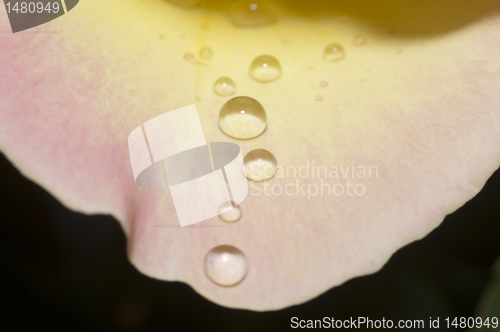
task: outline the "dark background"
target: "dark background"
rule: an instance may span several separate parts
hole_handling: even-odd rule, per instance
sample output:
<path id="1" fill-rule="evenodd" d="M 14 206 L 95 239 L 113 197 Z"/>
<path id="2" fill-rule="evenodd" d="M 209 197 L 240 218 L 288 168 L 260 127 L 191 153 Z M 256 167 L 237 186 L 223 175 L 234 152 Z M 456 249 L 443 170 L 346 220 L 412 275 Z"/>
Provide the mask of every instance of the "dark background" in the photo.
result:
<path id="1" fill-rule="evenodd" d="M 294 316 L 304 319 L 322 319 L 325 315 L 337 319 L 364 316 L 374 319 L 425 319 L 440 317 L 474 316 L 477 305 L 490 277 L 493 263 L 500 254 L 500 222 L 500 171 L 496 172 L 479 195 L 456 212 L 446 218 L 442 225 L 424 239 L 409 245 L 397 252 L 380 272 L 373 275 L 357 278 L 327 292 L 308 303 L 273 312 L 258 313 L 221 307 L 201 297 L 185 284 L 174 282 L 163 282 L 146 277 L 135 270 L 127 260 L 125 248 L 126 240 L 117 222 L 109 216 L 85 216 L 68 210 L 38 186 L 25 178 L 0 153 L 0 331 L 177 331 L 186 330 L 251 331 L 282 330 L 290 327 L 290 319 Z"/>

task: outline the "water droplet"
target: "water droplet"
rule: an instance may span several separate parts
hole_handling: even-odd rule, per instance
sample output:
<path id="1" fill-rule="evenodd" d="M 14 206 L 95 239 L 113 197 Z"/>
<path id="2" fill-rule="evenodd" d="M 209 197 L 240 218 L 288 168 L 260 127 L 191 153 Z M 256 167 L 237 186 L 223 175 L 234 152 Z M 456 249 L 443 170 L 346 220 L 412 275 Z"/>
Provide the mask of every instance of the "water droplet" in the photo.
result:
<path id="1" fill-rule="evenodd" d="M 215 93 L 221 96 L 228 96 L 233 95 L 236 91 L 236 87 L 235 82 L 230 78 L 226 77 L 222 77 L 218 79 L 217 79 L 215 83 L 213 88 Z"/>
<path id="2" fill-rule="evenodd" d="M 256 181 L 265 181 L 271 178 L 276 174 L 277 168 L 277 161 L 275 157 L 272 153 L 267 150 L 263 149 L 255 149 L 248 152 L 243 159 L 244 163 L 244 167 L 243 171 L 246 177 L 251 180 Z"/>
<path id="3" fill-rule="evenodd" d="M 159 38 L 160 40 L 164 40 L 165 36 L 163 34 L 159 34 Z"/>
<path id="4" fill-rule="evenodd" d="M 195 57 L 193 53 L 189 52 L 187 53 L 185 53 L 183 57 L 185 60 L 191 63 L 194 63 L 195 61 Z"/>
<path id="5" fill-rule="evenodd" d="M 200 96 L 196 96 L 195 100 L 196 98 L 196 101 L 202 101 L 202 98 Z"/>
<path id="6" fill-rule="evenodd" d="M 168 1 L 176 5 L 189 8 L 196 7 L 198 4 L 198 0 L 170 0 Z"/>
<path id="7" fill-rule="evenodd" d="M 324 80 L 320 82 L 320 87 L 324 87 L 328 86 L 328 82 Z"/>
<path id="8" fill-rule="evenodd" d="M 318 101 L 319 101 L 323 100 L 323 96 L 321 95 L 317 95 L 319 96 L 316 96 L 315 100 Z"/>
<path id="9" fill-rule="evenodd" d="M 212 59 L 213 55 L 213 52 L 211 48 L 207 47 L 203 47 L 200 51 L 199 54 L 201 58 L 208 59 Z"/>
<path id="10" fill-rule="evenodd" d="M 242 214 L 242 212 L 240 206 L 231 201 L 227 201 L 220 206 L 218 211 L 220 219 L 221 219 L 226 222 L 234 222 L 240 219 Z"/>
<path id="11" fill-rule="evenodd" d="M 338 43 L 329 43 L 324 50 L 323 57 L 324 60 L 328 62 L 333 62 L 338 61 L 344 58 L 345 56 L 345 51 L 343 47 Z"/>
<path id="12" fill-rule="evenodd" d="M 398 48 L 396 51 L 397 54 L 401 54 L 403 52 L 403 48 Z"/>
<path id="13" fill-rule="evenodd" d="M 222 131 L 228 136 L 240 139 L 249 139 L 258 136 L 265 130 L 267 123 L 267 115 L 262 105 L 256 100 L 252 98 L 244 96 L 238 96 L 227 101 L 222 107 L 219 114 L 219 125 Z"/>
<path id="14" fill-rule="evenodd" d="M 361 46 L 366 44 L 367 43 L 367 39 L 362 35 L 356 35 L 353 39 L 353 45 L 356 46 Z"/>
<path id="15" fill-rule="evenodd" d="M 246 257 L 240 249 L 230 245 L 221 245 L 212 249 L 205 255 L 204 262 L 204 270 L 207 277 L 215 283 L 222 286 L 232 286 L 238 284 L 246 275 L 248 271 L 248 263 Z"/>
<path id="16" fill-rule="evenodd" d="M 254 59 L 250 67 L 250 76 L 254 79 L 262 83 L 270 82 L 278 79 L 281 75 L 281 67 L 278 61 L 275 57 L 268 55 L 262 55 Z"/>
<path id="17" fill-rule="evenodd" d="M 265 25 L 273 23 L 278 20 L 278 11 L 276 7 L 272 2 L 264 0 L 256 0 L 252 1 L 244 0 L 236 1 L 232 7 L 230 14 L 230 17 L 234 25 L 244 27 L 252 27 Z"/>

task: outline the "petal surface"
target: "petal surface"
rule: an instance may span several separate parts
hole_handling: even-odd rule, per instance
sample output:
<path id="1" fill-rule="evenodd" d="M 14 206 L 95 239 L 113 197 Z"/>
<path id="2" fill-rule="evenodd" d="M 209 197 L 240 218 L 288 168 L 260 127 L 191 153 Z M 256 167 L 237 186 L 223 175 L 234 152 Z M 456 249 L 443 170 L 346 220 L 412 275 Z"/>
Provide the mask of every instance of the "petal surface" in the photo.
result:
<path id="1" fill-rule="evenodd" d="M 300 2 L 278 3 L 282 15 L 276 23 L 257 28 L 235 28 L 229 19 L 226 1 L 187 10 L 163 1 L 108 1 L 86 0 L 60 18 L 24 32 L 0 35 L 0 149 L 28 178 L 33 179 L 69 207 L 85 213 L 109 213 L 119 221 L 128 238 L 128 254 L 132 263 L 144 274 L 163 280 L 186 282 L 204 296 L 221 305 L 258 310 L 277 309 L 306 301 L 351 278 L 376 271 L 401 247 L 426 235 L 442 221 L 445 215 L 457 209 L 478 192 L 500 163 L 500 114 L 499 1 L 485 1 L 476 6 L 441 1 L 417 7 L 429 24 L 410 16 L 411 1 L 402 6 L 387 0 L 374 7 L 365 0 L 353 5 L 346 1 L 329 6 L 320 1 L 308 11 Z M 237 143 L 244 153 L 259 147 L 271 151 L 284 171 L 266 182 L 250 182 L 250 193 L 241 205 L 241 220 L 228 224 L 216 217 L 181 229 L 169 190 L 146 190 L 135 185 L 128 153 L 127 137 L 136 127 L 155 116 L 195 103 L 207 141 Z M 229 98 L 213 94 L 213 83 L 224 75 L 236 81 L 237 93 L 257 99 L 266 108 L 268 125 L 264 133 L 252 140 L 236 140 L 225 135 L 218 127 L 219 109 Z M 249 269 L 242 282 L 232 287 L 221 287 L 208 280 L 203 271 L 203 257 L 212 248 L 224 244 L 236 246 L 247 256 Z M 260 84 L 248 76 L 250 62 L 262 53 L 276 56 L 283 70 L 280 78 L 272 83 Z M 344 46 L 346 58 L 334 63 L 322 61 L 324 47 L 333 41 Z M 10 31 L 4 7 L 0 8 L 0 31 Z M 200 59 L 198 52 L 207 45 L 214 51 L 213 59 Z M 365 45 L 353 45 L 353 38 L 361 34 L 366 40 Z M 182 57 L 191 51 L 196 61 L 187 61 Z M 326 195 L 326 186 L 337 191 Z"/>

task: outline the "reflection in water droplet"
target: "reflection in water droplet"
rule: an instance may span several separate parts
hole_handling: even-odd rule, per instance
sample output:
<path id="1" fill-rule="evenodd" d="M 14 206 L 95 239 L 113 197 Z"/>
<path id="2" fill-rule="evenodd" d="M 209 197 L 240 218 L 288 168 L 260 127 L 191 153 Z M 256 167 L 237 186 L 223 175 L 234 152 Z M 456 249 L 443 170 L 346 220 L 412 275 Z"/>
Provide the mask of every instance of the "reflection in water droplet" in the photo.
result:
<path id="1" fill-rule="evenodd" d="M 242 212 L 240 206 L 231 201 L 227 201 L 220 206 L 218 211 L 220 219 L 221 219 L 226 222 L 234 222 L 240 219 L 242 214 Z"/>
<path id="2" fill-rule="evenodd" d="M 248 271 L 248 263 L 246 257 L 240 249 L 230 245 L 221 245 L 210 250 L 206 255 L 204 259 L 204 266 L 205 274 L 215 283 L 222 286 L 232 286 L 238 284 L 246 275 Z"/>
<path id="3" fill-rule="evenodd" d="M 281 76 L 281 67 L 278 61 L 275 57 L 268 55 L 262 55 L 254 59 L 250 67 L 250 76 L 254 79 L 262 83 L 269 82 L 273 81 L 277 79 Z"/>
<path id="4" fill-rule="evenodd" d="M 361 46 L 366 44 L 367 42 L 366 38 L 362 35 L 356 35 L 353 39 L 353 45 L 356 46 Z"/>
<path id="5" fill-rule="evenodd" d="M 193 53 L 187 52 L 189 53 L 185 53 L 183 57 L 185 60 L 191 63 L 194 63 L 195 61 L 195 57 Z"/>
<path id="6" fill-rule="evenodd" d="M 184 7 L 189 7 L 187 8 L 195 7 L 197 6 L 199 1 L 197 0 L 170 0 L 168 1 L 176 5 L 178 5 Z"/>
<path id="7" fill-rule="evenodd" d="M 345 51 L 343 47 L 338 43 L 329 43 L 324 50 L 323 57 L 324 60 L 328 62 L 333 62 L 338 61 L 344 58 L 345 56 Z"/>
<path id="8" fill-rule="evenodd" d="M 221 96 L 228 96 L 232 95 L 236 92 L 236 88 L 235 83 L 231 78 L 226 77 L 222 77 L 218 79 L 217 79 L 215 83 L 213 88 L 215 93 Z"/>
<path id="9" fill-rule="evenodd" d="M 252 1 L 244 0 L 236 1 L 232 7 L 230 14 L 230 18 L 234 25 L 244 27 L 252 27 L 265 25 L 273 23 L 278 20 L 278 11 L 276 7 L 272 2 L 264 0 L 256 0 Z"/>
<path id="10" fill-rule="evenodd" d="M 267 115 L 262 105 L 256 100 L 252 98 L 244 96 L 238 96 L 227 101 L 222 107 L 219 114 L 219 126 L 224 133 L 229 136 L 240 139 L 249 139 L 260 135 L 266 127 L 267 123 Z"/>
<path id="11" fill-rule="evenodd" d="M 202 98 L 200 96 L 196 96 L 195 100 L 196 98 L 196 101 L 202 101 Z"/>
<path id="12" fill-rule="evenodd" d="M 199 53 L 200 57 L 204 58 L 205 59 L 212 59 L 213 55 L 213 52 L 211 48 L 209 47 L 203 47 L 200 51 Z"/>
<path id="13" fill-rule="evenodd" d="M 326 87 L 328 84 L 328 82 L 324 80 L 320 82 L 320 87 Z"/>
<path id="14" fill-rule="evenodd" d="M 319 101 L 323 100 L 323 96 L 321 95 L 317 95 L 319 96 L 316 96 L 315 100 L 318 101 Z"/>
<path id="15" fill-rule="evenodd" d="M 265 181 L 271 178 L 276 174 L 277 168 L 277 161 L 275 157 L 272 153 L 267 150 L 263 149 L 255 149 L 250 151 L 245 155 L 244 160 L 243 172 L 248 179 L 255 181 Z"/>

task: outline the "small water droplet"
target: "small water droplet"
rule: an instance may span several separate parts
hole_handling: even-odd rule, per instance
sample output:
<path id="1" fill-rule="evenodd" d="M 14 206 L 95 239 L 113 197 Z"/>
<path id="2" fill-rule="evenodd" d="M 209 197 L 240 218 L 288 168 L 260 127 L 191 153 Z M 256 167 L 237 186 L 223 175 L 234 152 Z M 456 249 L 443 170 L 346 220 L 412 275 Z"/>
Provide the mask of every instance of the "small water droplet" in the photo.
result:
<path id="1" fill-rule="evenodd" d="M 200 51 L 199 53 L 200 57 L 204 58 L 205 59 L 212 59 L 213 57 L 213 52 L 211 48 L 209 47 L 203 47 Z"/>
<path id="2" fill-rule="evenodd" d="M 249 139 L 258 136 L 265 130 L 267 123 L 267 115 L 262 105 L 256 100 L 252 98 L 244 96 L 238 96 L 227 101 L 222 107 L 219 114 L 219 125 L 222 131 L 228 136 L 240 139 Z"/>
<path id="3" fill-rule="evenodd" d="M 289 39 L 288 38 L 285 38 L 281 39 L 281 42 L 284 44 L 288 44 L 289 43 Z"/>
<path id="4" fill-rule="evenodd" d="M 209 30 L 209 28 L 208 24 L 204 23 L 203 22 L 200 26 L 201 29 L 205 31 Z"/>
<path id="5" fill-rule="evenodd" d="M 344 58 L 345 56 L 345 51 L 343 47 L 338 43 L 330 43 L 325 47 L 323 55 L 323 59 L 328 62 L 333 62 L 338 61 Z"/>
<path id="6" fill-rule="evenodd" d="M 323 96 L 321 95 L 317 95 L 319 96 L 316 96 L 315 100 L 318 101 L 319 101 L 323 100 Z"/>
<path id="7" fill-rule="evenodd" d="M 274 155 L 270 151 L 260 148 L 249 151 L 245 156 L 243 160 L 244 161 L 243 172 L 248 179 L 255 181 L 265 181 L 271 178 L 276 174 L 277 170 L 277 161 Z"/>
<path id="8" fill-rule="evenodd" d="M 328 86 L 328 82 L 325 80 L 324 80 L 320 82 L 320 87 L 324 87 Z"/>
<path id="9" fill-rule="evenodd" d="M 196 96 L 195 100 L 196 98 L 196 101 L 202 101 L 202 98 L 200 96 Z"/>
<path id="10" fill-rule="evenodd" d="M 212 249 L 205 255 L 204 262 L 204 271 L 208 278 L 215 283 L 222 286 L 232 286 L 237 284 L 243 280 L 248 271 L 248 263 L 246 257 L 240 249 L 230 245 L 221 245 Z"/>
<path id="11" fill-rule="evenodd" d="M 242 212 L 240 206 L 231 201 L 227 201 L 220 206 L 218 211 L 220 219 L 221 219 L 226 222 L 234 222 L 240 219 L 242 214 Z"/>
<path id="12" fill-rule="evenodd" d="M 398 48 L 396 51 L 397 54 L 401 54 L 403 52 L 403 48 Z"/>
<path id="13" fill-rule="evenodd" d="M 230 78 L 226 77 L 222 77 L 218 79 L 217 79 L 214 85 L 213 89 L 215 93 L 221 96 L 228 96 L 233 95 L 236 91 L 236 87 L 235 82 Z"/>
<path id="14" fill-rule="evenodd" d="M 176 5 L 189 8 L 196 7 L 198 4 L 198 0 L 170 0 L 168 1 Z"/>
<path id="15" fill-rule="evenodd" d="M 234 25 L 244 27 L 252 27 L 265 25 L 273 23 L 278 20 L 278 11 L 276 7 L 272 2 L 264 0 L 242 0 L 240 1 L 236 1 L 232 7 L 230 14 L 230 18 Z"/>
<path id="16" fill-rule="evenodd" d="M 185 60 L 191 63 L 194 63 L 195 61 L 195 57 L 193 53 L 189 52 L 187 53 L 185 53 L 183 57 Z"/>
<path id="17" fill-rule="evenodd" d="M 262 83 L 270 82 L 278 79 L 281 75 L 281 67 L 278 61 L 275 57 L 268 55 L 261 55 L 254 59 L 250 67 L 250 76 L 254 79 Z"/>
<path id="18" fill-rule="evenodd" d="M 366 44 L 367 43 L 367 39 L 362 35 L 357 35 L 353 38 L 353 42 L 352 42 L 354 46 L 362 46 Z"/>
<path id="19" fill-rule="evenodd" d="M 159 34 L 159 38 L 160 40 L 164 40 L 165 36 L 163 34 Z"/>

